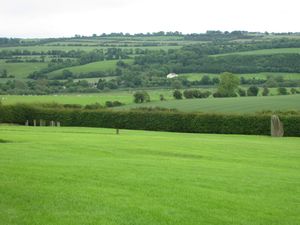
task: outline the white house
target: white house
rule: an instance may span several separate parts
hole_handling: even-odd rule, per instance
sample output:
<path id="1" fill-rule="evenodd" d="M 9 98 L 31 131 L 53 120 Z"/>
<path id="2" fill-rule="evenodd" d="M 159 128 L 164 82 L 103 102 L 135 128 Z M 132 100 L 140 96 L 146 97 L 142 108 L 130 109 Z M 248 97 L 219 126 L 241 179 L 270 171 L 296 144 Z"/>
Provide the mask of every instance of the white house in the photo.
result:
<path id="1" fill-rule="evenodd" d="M 174 78 L 179 76 L 175 73 L 171 73 L 167 75 L 167 78 Z"/>

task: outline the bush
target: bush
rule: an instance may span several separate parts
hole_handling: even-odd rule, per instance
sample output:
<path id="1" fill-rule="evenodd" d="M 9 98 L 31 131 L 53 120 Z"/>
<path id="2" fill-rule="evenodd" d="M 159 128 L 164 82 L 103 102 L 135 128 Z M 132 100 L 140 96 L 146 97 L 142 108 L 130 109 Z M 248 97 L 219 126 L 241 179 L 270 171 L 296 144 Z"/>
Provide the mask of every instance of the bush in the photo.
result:
<path id="1" fill-rule="evenodd" d="M 262 94 L 264 96 L 268 96 L 269 94 L 269 89 L 266 87 L 264 87 Z"/>
<path id="2" fill-rule="evenodd" d="M 173 93 L 173 97 L 176 99 L 182 99 L 182 94 L 179 90 L 175 90 Z"/>
<path id="3" fill-rule="evenodd" d="M 208 91 L 204 92 L 199 91 L 201 90 L 193 89 L 188 89 L 190 90 L 185 90 L 183 93 L 184 97 L 188 99 L 193 98 L 206 98 L 210 96 L 211 94 L 212 93 Z"/>
<path id="4" fill-rule="evenodd" d="M 150 102 L 150 98 L 149 94 L 145 91 L 139 91 L 135 92 L 133 96 L 134 96 L 134 102 L 137 103 Z"/>
<path id="5" fill-rule="evenodd" d="M 238 92 L 239 96 L 242 97 L 246 96 L 246 91 L 244 89 L 240 88 L 239 87 Z"/>
<path id="6" fill-rule="evenodd" d="M 288 95 L 288 92 L 286 88 L 284 87 L 280 87 L 276 90 L 278 90 L 278 94 L 281 95 Z"/>
<path id="7" fill-rule="evenodd" d="M 93 103 L 95 104 L 89 104 L 84 107 L 84 109 L 90 110 L 94 110 L 103 108 L 103 106 L 102 105 L 98 103 Z"/>
<path id="8" fill-rule="evenodd" d="M 247 91 L 247 95 L 250 96 L 257 96 L 259 91 L 259 88 L 256 86 L 250 86 Z"/>
<path id="9" fill-rule="evenodd" d="M 105 104 L 106 107 L 116 107 L 124 105 L 124 104 L 118 101 L 106 101 Z"/>

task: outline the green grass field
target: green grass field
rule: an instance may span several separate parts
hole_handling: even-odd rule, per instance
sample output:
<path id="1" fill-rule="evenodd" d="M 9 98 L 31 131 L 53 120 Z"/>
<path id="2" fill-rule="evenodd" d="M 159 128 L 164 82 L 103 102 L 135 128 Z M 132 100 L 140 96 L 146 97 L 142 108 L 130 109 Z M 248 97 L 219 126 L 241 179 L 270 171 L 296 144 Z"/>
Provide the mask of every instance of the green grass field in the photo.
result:
<path id="1" fill-rule="evenodd" d="M 107 101 L 113 101 L 117 100 L 125 104 L 129 104 L 133 102 L 133 95 L 136 90 L 130 91 L 121 91 L 107 92 L 96 94 L 77 94 L 55 95 L 30 96 L 14 95 L 0 95 L 0 100 L 1 98 L 3 104 L 27 103 L 36 103 L 55 102 L 60 103 L 79 104 L 84 105 L 98 102 L 99 103 L 103 104 Z M 147 90 L 151 97 L 152 101 L 159 101 L 159 95 L 162 94 L 168 99 L 172 99 L 172 90 L 163 89 L 159 90 Z"/>
<path id="2" fill-rule="evenodd" d="M 125 109 L 141 107 L 157 107 L 172 108 L 187 112 L 238 112 L 236 113 L 245 112 L 256 112 L 266 110 L 273 110 L 271 111 L 279 110 L 283 111 L 292 110 L 300 110 L 300 95 L 290 95 L 286 96 L 269 96 L 247 97 L 225 98 L 218 98 L 196 99 L 172 100 L 160 102 L 160 101 L 153 102 L 140 104 L 134 104 L 126 105 L 119 108 L 121 109 Z"/>
<path id="3" fill-rule="evenodd" d="M 268 49 L 256 50 L 251 51 L 237 52 L 223 54 L 213 55 L 214 56 L 219 56 L 236 55 L 270 55 L 274 54 L 291 53 L 295 53 L 300 54 L 300 48 L 276 48 L 272 49 Z"/>
<path id="4" fill-rule="evenodd" d="M 66 45 L 62 46 L 39 45 L 34 45 L 36 46 L 26 46 L 6 47 L 0 47 L 0 51 L 3 50 L 16 50 L 16 49 L 20 50 L 39 51 L 60 50 L 65 51 L 76 50 L 91 51 L 97 49 L 106 49 L 111 47 L 95 46 L 70 46 Z M 132 47 L 134 46 L 126 47 L 121 47 L 119 48 L 126 49 L 134 49 L 138 48 L 141 49 L 158 50 L 162 49 L 164 50 L 173 49 L 177 49 L 183 47 L 181 46 L 178 45 L 174 46 L 150 46 Z"/>
<path id="5" fill-rule="evenodd" d="M 119 101 L 127 105 L 115 109 L 126 109 L 140 107 L 154 107 L 156 106 L 166 108 L 177 108 L 179 111 L 194 112 L 198 111 L 203 112 L 253 112 L 265 110 L 280 110 L 284 111 L 291 110 L 300 110 L 300 95 L 276 96 L 270 96 L 264 97 L 260 96 L 256 97 L 219 98 L 195 99 L 174 100 L 173 95 L 172 97 L 173 90 L 165 89 L 159 89 L 155 90 L 147 90 L 151 98 L 151 102 L 142 104 L 133 104 L 133 95 L 136 90 L 128 91 L 121 91 L 107 92 L 96 94 L 77 94 L 55 95 L 30 96 L 14 95 L 0 95 L 0 98 L 3 104 L 28 103 L 50 103 L 54 102 L 64 104 L 79 104 L 83 105 L 95 103 L 97 102 L 104 105 L 106 101 Z M 160 102 L 159 99 L 162 93 L 167 101 Z M 270 89 L 270 93 L 275 93 L 277 89 Z M 211 89 L 206 89 L 211 91 Z"/>
<path id="6" fill-rule="evenodd" d="M 240 78 L 243 77 L 246 79 L 254 79 L 252 78 L 259 79 L 267 79 L 268 76 L 274 77 L 274 78 L 278 77 L 282 77 L 286 80 L 300 80 L 300 73 L 288 73 L 270 72 L 264 72 L 260 73 L 242 74 L 234 74 Z M 220 74 L 204 73 L 184 73 L 179 75 L 186 78 L 191 81 L 194 81 L 201 80 L 201 78 L 205 75 L 207 75 L 212 78 L 216 77 L 220 78 Z"/>
<path id="7" fill-rule="evenodd" d="M 115 69 L 116 69 L 116 62 L 117 64 L 118 60 L 109 60 L 107 61 L 102 61 L 90 63 L 84 65 L 78 66 L 69 67 L 58 70 L 51 72 L 48 74 L 49 76 L 50 77 L 62 74 L 64 70 L 68 70 L 75 74 L 86 73 L 98 71 L 111 71 Z M 133 61 L 132 59 L 128 59 L 126 60 L 122 60 L 126 63 L 132 63 Z"/>
<path id="8" fill-rule="evenodd" d="M 300 150 L 300 138 L 274 138 L 259 136 L 191 134 L 121 130 L 120 135 L 115 135 L 115 130 L 91 128 L 57 128 L 10 126 L 0 126 L 0 223 L 4 225 L 28 224 L 33 225 L 80 225 L 85 224 L 98 225 L 196 225 L 200 224 L 221 225 L 298 225 L 300 220 Z"/>
<path id="9" fill-rule="evenodd" d="M 33 72 L 47 67 L 47 63 L 6 63 L 5 60 L 0 60 L 0 71 L 6 69 L 9 75 L 12 75 L 16 77 L 17 78 L 26 78 L 29 74 Z"/>

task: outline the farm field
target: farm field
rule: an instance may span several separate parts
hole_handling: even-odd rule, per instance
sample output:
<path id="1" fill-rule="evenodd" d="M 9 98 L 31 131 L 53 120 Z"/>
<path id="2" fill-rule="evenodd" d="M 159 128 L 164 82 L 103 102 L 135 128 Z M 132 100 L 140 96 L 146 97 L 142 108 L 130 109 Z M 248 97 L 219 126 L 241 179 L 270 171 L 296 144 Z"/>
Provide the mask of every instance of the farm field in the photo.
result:
<path id="1" fill-rule="evenodd" d="M 240 78 L 243 77 L 246 79 L 267 79 L 268 77 L 268 76 L 276 78 L 277 77 L 281 77 L 286 80 L 300 80 L 300 73 L 287 73 L 269 72 L 263 72 L 259 73 L 243 74 L 234 74 Z M 206 75 L 212 78 L 216 77 L 220 77 L 220 74 L 206 73 L 182 73 L 184 74 L 179 74 L 179 76 L 184 77 L 191 81 L 194 81 L 201 80 L 201 78 L 205 75 Z"/>
<path id="2" fill-rule="evenodd" d="M 72 45 L 74 46 L 64 45 L 53 45 L 55 46 L 49 45 L 37 45 L 33 46 L 26 46 L 6 47 L 0 47 L 0 51 L 3 50 L 20 50 L 39 51 L 59 50 L 66 51 L 76 50 L 91 51 L 97 49 L 104 49 L 111 48 L 113 47 L 95 46 L 80 46 Z M 118 48 L 125 49 L 134 49 L 138 48 L 141 49 L 158 50 L 162 49 L 164 50 L 181 48 L 183 46 L 177 45 L 173 46 L 141 46 L 137 47 L 133 46 L 125 47 L 120 47 Z"/>
<path id="3" fill-rule="evenodd" d="M 117 60 L 109 60 L 105 61 L 102 61 L 90 63 L 83 65 L 78 66 L 68 67 L 58 70 L 48 73 L 49 77 L 58 75 L 62 75 L 62 73 L 64 70 L 68 70 L 75 74 L 86 73 L 98 71 L 110 71 L 116 69 L 116 63 L 119 61 Z M 132 59 L 128 59 L 126 60 L 122 60 L 127 63 L 132 63 L 133 61 Z"/>
<path id="4" fill-rule="evenodd" d="M 256 112 L 266 110 L 273 110 L 271 111 L 279 110 L 283 111 L 292 110 L 300 110 L 300 95 L 289 95 L 285 96 L 270 96 L 246 97 L 224 98 L 218 98 L 196 99 L 172 100 L 167 101 L 159 102 L 161 101 L 139 104 L 140 105 L 134 104 L 126 105 L 119 108 L 121 109 L 125 109 L 141 107 L 161 107 L 173 109 L 178 109 L 179 111 L 190 112 L 235 112 L 239 113 L 250 112 Z"/>
<path id="5" fill-rule="evenodd" d="M 114 101 L 116 100 L 126 104 L 129 104 L 133 102 L 133 95 L 136 90 L 130 91 L 123 91 L 107 92 L 96 94 L 77 94 L 55 95 L 39 95 L 33 96 L 11 95 L 0 95 L 0 99 L 2 99 L 2 104 L 29 103 L 43 103 L 47 102 L 49 103 L 54 102 L 66 104 L 66 103 L 71 104 L 79 104 L 83 105 L 90 104 L 98 102 L 98 103 L 103 104 L 107 101 Z M 146 91 L 150 94 L 152 101 L 159 100 L 159 95 L 162 94 L 168 99 L 172 99 L 172 90 L 164 89 L 160 89 L 156 90 L 152 90 Z"/>
<path id="6" fill-rule="evenodd" d="M 6 69 L 8 73 L 8 75 L 12 75 L 16 77 L 14 78 L 25 78 L 31 73 L 37 70 L 39 70 L 47 67 L 47 63 L 38 62 L 32 63 L 30 62 L 29 64 L 28 62 L 24 63 L 6 63 L 5 60 L 0 60 L 0 71 Z M 1 81 L 1 77 L 0 79 Z"/>
<path id="7" fill-rule="evenodd" d="M 300 54 L 300 48 L 274 48 L 272 49 L 265 49 L 249 51 L 240 52 L 236 52 L 223 54 L 214 55 L 212 56 L 217 56 L 217 57 L 221 56 L 234 55 L 270 55 L 274 54 L 291 53 L 289 54 L 293 53 Z"/>
<path id="8" fill-rule="evenodd" d="M 300 220 L 300 188 L 300 161 L 300 138 L 273 138 L 260 136 L 193 134 L 136 131 L 122 130 L 118 136 L 113 129 L 87 128 L 59 128 L 11 126 L 0 126 L 0 200 L 0 222 L 5 225 L 22 224 L 64 225 L 101 224 L 114 225 L 119 224 L 130 225 L 134 224 L 145 225 L 155 224 L 190 225 L 194 224 L 227 225 L 251 225 L 256 224 L 297 225 Z"/>

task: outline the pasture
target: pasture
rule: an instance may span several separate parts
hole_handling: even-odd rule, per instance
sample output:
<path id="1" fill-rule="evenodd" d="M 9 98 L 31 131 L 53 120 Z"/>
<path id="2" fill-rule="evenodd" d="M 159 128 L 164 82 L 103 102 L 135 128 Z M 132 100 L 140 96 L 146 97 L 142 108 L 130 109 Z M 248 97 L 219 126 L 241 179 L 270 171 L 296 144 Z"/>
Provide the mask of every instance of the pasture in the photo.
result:
<path id="1" fill-rule="evenodd" d="M 286 80 L 300 80 L 300 73 L 288 73 L 270 72 L 261 72 L 261 73 L 241 74 L 234 74 L 240 78 L 243 77 L 246 79 L 266 79 L 269 77 L 274 77 L 272 78 L 281 77 Z M 194 81 L 201 80 L 202 77 L 206 75 L 210 77 L 211 78 L 219 78 L 220 76 L 220 74 L 207 73 L 182 73 L 184 74 L 179 74 L 180 77 L 184 77 L 188 79 L 190 81 Z"/>
<path id="2" fill-rule="evenodd" d="M 274 48 L 272 49 L 267 49 L 255 50 L 251 51 L 237 52 L 222 54 L 212 55 L 213 57 L 217 56 L 216 57 L 232 55 L 265 55 L 282 54 L 288 53 L 290 54 L 294 53 L 295 54 L 300 54 L 300 48 Z"/>
<path id="3" fill-rule="evenodd" d="M 62 74 L 64 70 L 68 70 L 75 74 L 86 73 L 98 71 L 112 71 L 116 69 L 116 63 L 119 61 L 117 60 L 105 60 L 107 61 L 102 61 L 90 63 L 78 66 L 68 67 L 58 70 L 48 73 L 49 77 L 50 77 L 58 75 L 62 75 Z M 128 59 L 126 60 L 122 60 L 126 63 L 132 63 L 133 61 L 132 59 Z"/>
<path id="4" fill-rule="evenodd" d="M 5 60 L 0 60 L 0 71 L 6 69 L 8 73 L 8 75 L 12 75 L 16 77 L 15 78 L 19 79 L 20 78 L 26 78 L 29 74 L 33 72 L 47 67 L 47 63 L 37 62 L 31 63 L 33 62 L 19 63 L 6 63 Z M 1 81 L 1 77 L 0 79 Z"/>
<path id="5" fill-rule="evenodd" d="M 69 225 L 96 224 L 118 225 L 116 224 L 131 225 L 169 224 L 176 225 L 209 224 L 214 225 L 252 225 L 256 224 L 297 225 L 300 220 L 300 172 L 300 138 L 274 138 L 259 136 L 192 134 L 120 130 L 120 135 L 116 135 L 114 129 L 85 128 L 0 126 L 0 218 L 1 224 L 9 225 L 18 224 Z"/>
<path id="6" fill-rule="evenodd" d="M 0 95 L 0 100 L 1 98 L 3 104 L 27 103 L 48 103 L 55 102 L 64 104 L 68 103 L 69 104 L 79 104 L 83 105 L 90 104 L 98 102 L 98 103 L 103 104 L 107 101 L 119 101 L 123 103 L 128 104 L 133 103 L 133 95 L 136 90 L 131 90 L 127 91 L 123 91 L 105 92 L 97 94 L 77 94 L 55 95 L 33 95 L 29 96 L 13 95 Z M 156 90 L 152 90 L 146 91 L 150 94 L 152 101 L 159 101 L 159 95 L 162 94 L 168 99 L 172 99 L 172 90 L 164 89 L 160 89 Z"/>
<path id="7" fill-rule="evenodd" d="M 141 107 L 161 107 L 165 108 L 176 109 L 180 111 L 189 112 L 217 112 L 224 113 L 222 112 L 238 113 L 257 112 L 267 110 L 275 111 L 278 110 L 282 111 L 295 110 L 300 110 L 300 95 L 288 95 L 286 96 L 268 96 L 246 97 L 220 98 L 195 99 L 173 100 L 166 101 L 160 102 L 161 101 L 138 104 L 134 104 L 126 105 L 119 108 L 121 109 L 125 109 Z"/>

